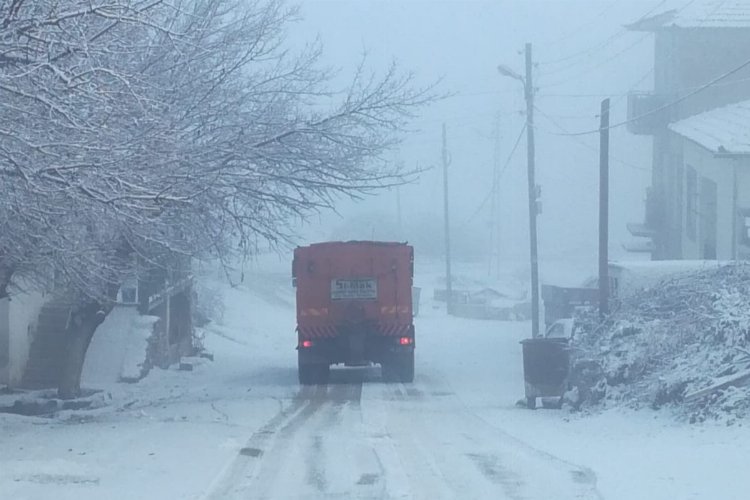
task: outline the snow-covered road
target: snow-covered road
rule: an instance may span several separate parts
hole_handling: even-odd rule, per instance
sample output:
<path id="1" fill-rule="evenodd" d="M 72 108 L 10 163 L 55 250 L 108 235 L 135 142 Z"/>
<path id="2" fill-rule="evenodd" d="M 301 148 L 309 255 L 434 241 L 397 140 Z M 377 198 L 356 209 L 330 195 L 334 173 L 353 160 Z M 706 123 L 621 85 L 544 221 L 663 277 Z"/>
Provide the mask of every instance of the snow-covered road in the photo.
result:
<path id="1" fill-rule="evenodd" d="M 493 498 L 497 499 L 596 498 L 595 478 L 591 472 L 530 448 L 492 426 L 462 403 L 446 384 L 433 373 L 424 373 L 413 385 L 381 384 L 378 370 L 336 371 L 329 386 L 301 388 L 288 405 L 251 436 L 235 458 L 230 461 L 209 493 L 208 498 L 365 498 L 369 499 L 392 498 Z"/>
<path id="2" fill-rule="evenodd" d="M 296 379 L 293 297 L 287 273 L 263 267 L 237 288 L 223 287 L 225 315 L 208 329 L 206 343 L 217 359 L 198 364 L 192 372 L 155 370 L 139 384 L 109 386 L 112 404 L 94 412 L 70 412 L 53 419 L 0 416 L 0 498 L 27 499 L 250 499 L 387 498 L 598 499 L 740 499 L 749 484 L 740 473 L 750 452 L 750 442 L 741 428 L 692 427 L 674 424 L 668 414 L 645 413 L 629 415 L 609 412 L 588 417 L 544 410 L 533 412 L 514 407 L 523 390 L 519 340 L 527 334 L 529 324 L 474 321 L 452 318 L 425 296 L 416 325 L 419 338 L 415 384 L 383 384 L 379 369 L 335 369 L 328 386 L 300 387 Z"/>

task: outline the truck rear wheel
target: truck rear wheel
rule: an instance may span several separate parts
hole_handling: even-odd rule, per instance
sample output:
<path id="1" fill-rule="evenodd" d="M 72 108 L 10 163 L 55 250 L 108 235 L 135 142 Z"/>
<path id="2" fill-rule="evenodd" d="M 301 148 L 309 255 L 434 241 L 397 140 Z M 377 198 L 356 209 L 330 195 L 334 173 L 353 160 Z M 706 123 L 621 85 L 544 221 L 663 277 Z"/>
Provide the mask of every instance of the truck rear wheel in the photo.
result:
<path id="1" fill-rule="evenodd" d="M 307 364 L 298 364 L 298 374 L 299 382 L 303 385 L 309 385 L 326 384 L 328 380 L 330 371 L 330 366 L 326 364 L 317 364 L 307 363 Z"/>
<path id="2" fill-rule="evenodd" d="M 394 382 L 409 383 L 413 382 L 415 370 L 414 365 L 414 351 L 398 354 L 386 362 L 382 362 L 382 374 L 385 381 L 390 382 Z"/>

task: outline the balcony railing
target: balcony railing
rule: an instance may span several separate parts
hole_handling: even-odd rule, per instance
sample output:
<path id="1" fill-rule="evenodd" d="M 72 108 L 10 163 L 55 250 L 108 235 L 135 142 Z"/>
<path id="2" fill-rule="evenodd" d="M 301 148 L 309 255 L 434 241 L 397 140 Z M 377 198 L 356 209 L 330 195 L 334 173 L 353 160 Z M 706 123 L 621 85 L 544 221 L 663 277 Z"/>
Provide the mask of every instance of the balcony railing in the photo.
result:
<path id="1" fill-rule="evenodd" d="M 628 129 L 631 133 L 639 135 L 652 135 L 666 127 L 669 122 L 669 109 L 664 108 L 666 102 L 664 98 L 653 93 L 641 92 L 631 92 L 628 96 Z"/>

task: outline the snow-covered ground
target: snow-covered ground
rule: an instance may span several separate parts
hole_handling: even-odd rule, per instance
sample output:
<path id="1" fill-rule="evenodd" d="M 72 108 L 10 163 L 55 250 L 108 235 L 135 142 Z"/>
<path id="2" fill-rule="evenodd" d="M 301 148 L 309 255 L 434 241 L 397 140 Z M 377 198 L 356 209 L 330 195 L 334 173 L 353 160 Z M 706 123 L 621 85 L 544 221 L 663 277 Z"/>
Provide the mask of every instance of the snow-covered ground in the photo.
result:
<path id="1" fill-rule="evenodd" d="M 590 416 L 550 410 L 528 411 L 514 406 L 524 390 L 519 341 L 528 334 L 528 323 L 485 322 L 448 317 L 431 299 L 436 276 L 428 269 L 416 277 L 423 290 L 420 314 L 416 321 L 418 341 L 416 382 L 409 385 L 380 383 L 378 369 L 334 371 L 328 387 L 299 388 L 296 377 L 293 295 L 286 260 L 267 259 L 246 270 L 244 284 L 219 287 L 226 307 L 222 318 L 207 327 L 205 344 L 215 355 L 215 362 L 198 361 L 193 372 L 155 370 L 138 384 L 101 383 L 108 406 L 92 411 L 64 412 L 52 419 L 0 415 L 0 497 L 18 499 L 57 499 L 364 498 L 657 499 L 746 499 L 750 480 L 743 472 L 750 453 L 750 436 L 741 424 L 728 427 L 679 424 L 668 411 L 608 411 Z"/>

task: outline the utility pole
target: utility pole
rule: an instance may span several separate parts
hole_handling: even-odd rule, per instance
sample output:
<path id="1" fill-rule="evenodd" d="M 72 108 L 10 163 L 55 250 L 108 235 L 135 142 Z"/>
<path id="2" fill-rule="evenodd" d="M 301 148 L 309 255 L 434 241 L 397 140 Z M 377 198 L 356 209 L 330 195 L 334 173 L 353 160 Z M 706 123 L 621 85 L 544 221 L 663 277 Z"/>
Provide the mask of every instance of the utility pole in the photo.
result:
<path id="1" fill-rule="evenodd" d="M 499 65 L 497 69 L 502 76 L 514 79 L 523 83 L 526 103 L 527 161 L 529 208 L 531 281 L 532 311 L 532 338 L 539 337 L 539 315 L 540 311 L 539 296 L 539 285 L 537 235 L 537 216 L 540 211 L 540 200 L 541 192 L 535 181 L 535 153 L 534 130 L 534 97 L 532 51 L 532 45 L 528 42 L 525 47 L 525 77 L 520 75 L 505 65 Z"/>
<path id="2" fill-rule="evenodd" d="M 401 186 L 396 186 L 396 214 L 398 225 L 398 239 L 403 241 L 404 237 L 404 226 L 403 221 L 401 215 Z"/>
<path id="3" fill-rule="evenodd" d="M 400 186 L 397 186 L 396 189 L 397 214 L 398 234 L 398 238 L 403 241 L 403 233 L 402 212 L 401 203 Z"/>
<path id="4" fill-rule="evenodd" d="M 532 338 L 539 337 L 539 314 L 540 310 L 539 295 L 538 253 L 537 230 L 537 216 L 539 212 L 538 199 L 539 195 L 535 179 L 535 150 L 534 127 L 534 98 L 532 52 L 532 44 L 526 43 L 525 50 L 526 74 L 524 79 L 525 87 L 525 96 L 527 108 L 526 113 L 527 147 L 527 162 L 529 206 L 530 241 L 531 286 L 532 304 Z"/>
<path id="5" fill-rule="evenodd" d="M 450 163 L 447 148 L 447 136 L 446 123 L 442 124 L 442 155 L 444 186 L 444 210 L 445 232 L 445 248 L 446 270 L 446 301 L 448 314 L 451 314 L 453 310 L 452 306 L 453 302 L 451 267 L 450 236 L 449 209 L 448 182 L 448 168 Z"/>
<path id="6" fill-rule="evenodd" d="M 600 141 L 600 187 L 599 192 L 600 196 L 599 203 L 599 307 L 600 319 L 604 319 L 609 314 L 609 287 L 608 264 L 608 237 L 609 227 L 608 223 L 609 213 L 609 151 L 610 99 L 605 99 L 601 104 Z"/>
<path id="7" fill-rule="evenodd" d="M 396 193 L 397 226 L 398 235 L 397 236 L 399 240 L 404 240 L 403 232 L 403 228 L 402 209 L 400 187 L 402 187 L 398 185 L 395 187 Z M 398 171 L 404 171 L 404 161 L 397 161 Z"/>
<path id="8" fill-rule="evenodd" d="M 492 276 L 492 270 L 494 264 L 495 268 L 495 277 L 500 278 L 501 257 L 500 252 L 502 243 L 501 228 L 500 191 L 499 185 L 500 171 L 500 142 L 501 138 L 500 129 L 500 117 L 499 113 L 495 120 L 493 162 L 493 175 L 491 201 L 490 234 L 489 269 L 488 275 Z"/>

